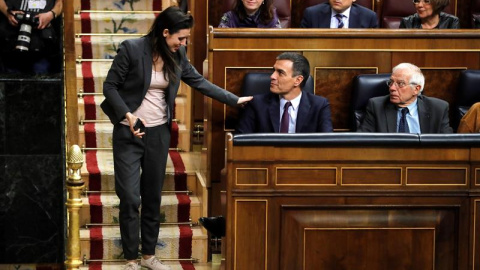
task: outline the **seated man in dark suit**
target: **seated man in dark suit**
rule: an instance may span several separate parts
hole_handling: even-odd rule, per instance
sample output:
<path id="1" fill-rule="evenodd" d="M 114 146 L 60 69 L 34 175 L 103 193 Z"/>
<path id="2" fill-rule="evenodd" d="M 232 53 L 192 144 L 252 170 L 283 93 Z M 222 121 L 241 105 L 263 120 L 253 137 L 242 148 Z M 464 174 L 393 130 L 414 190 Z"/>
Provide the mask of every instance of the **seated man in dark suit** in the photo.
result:
<path id="1" fill-rule="evenodd" d="M 417 66 L 407 63 L 401 63 L 392 69 L 392 74 L 387 83 L 389 87 L 390 94 L 385 96 L 371 98 L 368 103 L 364 120 L 357 132 L 414 133 L 453 133 L 449 123 L 449 104 L 445 101 L 435 98 L 422 95 L 425 80 L 421 71 Z"/>
<path id="2" fill-rule="evenodd" d="M 329 3 L 323 3 L 309 7 L 304 10 L 303 16 L 300 27 L 305 28 L 378 28 L 378 20 L 375 12 L 362 6 L 355 4 L 355 0 L 329 0 Z"/>
<path id="3" fill-rule="evenodd" d="M 310 66 L 308 61 L 302 54 L 287 52 L 279 55 L 273 67 L 274 71 L 271 76 L 270 93 L 261 95 L 257 95 L 247 104 L 236 129 L 237 133 L 266 133 L 273 132 L 296 133 L 323 132 L 330 132 L 334 130 L 332 128 L 330 106 L 326 98 L 312 94 L 302 90 L 309 76 L 310 70 Z"/>

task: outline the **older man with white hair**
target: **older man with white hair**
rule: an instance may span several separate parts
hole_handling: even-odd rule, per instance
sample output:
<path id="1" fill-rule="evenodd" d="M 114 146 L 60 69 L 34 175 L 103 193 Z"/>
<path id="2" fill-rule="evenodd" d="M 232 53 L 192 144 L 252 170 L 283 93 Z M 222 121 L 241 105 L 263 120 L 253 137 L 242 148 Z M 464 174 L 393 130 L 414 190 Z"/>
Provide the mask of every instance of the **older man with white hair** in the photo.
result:
<path id="1" fill-rule="evenodd" d="M 449 103 L 440 99 L 421 95 L 426 80 L 419 67 L 409 63 L 401 63 L 393 68 L 391 77 L 387 82 L 390 94 L 385 96 L 377 97 L 370 99 L 367 106 L 365 119 L 359 128 L 357 132 L 413 133 L 452 133 L 453 131 L 449 123 Z"/>

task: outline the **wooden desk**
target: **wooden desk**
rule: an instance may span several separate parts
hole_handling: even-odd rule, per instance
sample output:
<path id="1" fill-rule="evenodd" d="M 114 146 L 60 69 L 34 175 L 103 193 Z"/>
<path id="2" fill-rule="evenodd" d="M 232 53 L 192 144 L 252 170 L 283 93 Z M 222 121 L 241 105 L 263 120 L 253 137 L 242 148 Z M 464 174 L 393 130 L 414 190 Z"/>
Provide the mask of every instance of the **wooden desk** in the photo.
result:
<path id="1" fill-rule="evenodd" d="M 424 94 L 441 98 L 454 104 L 459 73 L 466 69 L 480 69 L 480 31 L 472 30 L 420 30 L 348 29 L 341 30 L 330 29 L 221 29 L 214 28 L 209 34 L 208 61 L 208 72 L 210 80 L 232 92 L 241 95 L 240 91 L 244 74 L 253 71 L 270 71 L 278 54 L 285 51 L 293 51 L 301 53 L 310 60 L 311 72 L 315 82 L 315 93 L 327 97 L 331 103 L 333 127 L 337 131 L 349 131 L 349 120 L 352 80 L 357 74 L 374 73 L 390 73 L 392 67 L 402 62 L 411 62 L 421 67 L 426 77 Z M 224 168 L 225 144 L 225 133 L 233 130 L 237 115 L 236 109 L 227 107 L 222 104 L 207 98 L 205 102 L 205 168 L 209 185 L 220 183 L 220 170 Z M 212 204 L 215 208 L 220 202 L 217 194 L 213 193 Z M 214 210 L 212 214 L 220 214 Z"/>
<path id="2" fill-rule="evenodd" d="M 227 269 L 316 269 L 353 269 L 357 270 L 398 269 L 420 270 L 433 269 L 480 269 L 480 222 L 480 183 L 478 171 L 480 160 L 480 145 L 456 144 L 455 139 L 449 138 L 450 143 L 416 143 L 414 139 L 397 144 L 387 144 L 379 142 L 368 134 L 355 138 L 356 134 L 338 133 L 339 139 L 327 134 L 315 140 L 275 134 L 263 138 L 250 140 L 236 137 L 227 141 L 227 234 L 226 249 Z M 391 134 L 381 140 L 399 141 L 395 134 Z M 284 136 L 275 142 L 266 144 L 272 136 Z M 284 144 L 288 141 L 297 143 Z"/>

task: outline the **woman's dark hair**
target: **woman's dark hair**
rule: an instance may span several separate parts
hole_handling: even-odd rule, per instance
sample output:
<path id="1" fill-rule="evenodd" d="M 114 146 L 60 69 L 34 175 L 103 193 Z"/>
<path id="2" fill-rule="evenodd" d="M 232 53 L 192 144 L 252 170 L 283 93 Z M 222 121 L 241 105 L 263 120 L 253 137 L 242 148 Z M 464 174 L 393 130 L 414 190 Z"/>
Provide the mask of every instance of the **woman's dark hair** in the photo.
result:
<path id="1" fill-rule="evenodd" d="M 273 0 L 264 0 L 260 6 L 259 9 L 260 14 L 259 15 L 260 22 L 264 24 L 267 24 L 271 22 L 273 18 Z M 248 17 L 244 6 L 242 0 L 236 0 L 232 11 L 238 15 L 239 19 L 244 20 Z"/>
<path id="2" fill-rule="evenodd" d="M 163 68 L 164 76 L 168 76 L 169 83 L 174 83 L 178 81 L 175 70 L 179 68 L 175 58 L 175 54 L 169 49 L 164 36 L 163 37 L 163 32 L 166 28 L 171 36 L 183 29 L 189 29 L 193 27 L 193 17 L 189 14 L 184 13 L 181 9 L 175 6 L 171 6 L 161 12 L 157 17 L 151 27 L 147 35 L 150 39 L 153 57 L 161 57 L 164 63 Z M 154 59 L 155 62 L 158 59 Z"/>
<path id="3" fill-rule="evenodd" d="M 438 14 L 444 10 L 444 8 L 448 6 L 449 4 L 449 0 L 430 0 L 431 5 L 432 4 L 434 12 Z"/>

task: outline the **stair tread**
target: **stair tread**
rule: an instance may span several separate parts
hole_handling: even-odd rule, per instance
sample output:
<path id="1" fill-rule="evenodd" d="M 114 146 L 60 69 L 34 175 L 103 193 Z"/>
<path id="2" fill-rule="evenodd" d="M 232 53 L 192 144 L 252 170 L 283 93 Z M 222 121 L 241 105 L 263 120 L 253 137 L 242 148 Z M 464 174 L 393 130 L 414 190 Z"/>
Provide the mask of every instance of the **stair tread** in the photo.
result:
<path id="1" fill-rule="evenodd" d="M 117 262 L 115 263 L 102 263 L 101 268 L 103 270 L 116 270 L 123 269 L 123 268 L 125 264 L 124 262 Z M 209 270 L 220 269 L 220 265 L 216 268 L 210 264 L 204 263 L 200 265 L 196 263 L 191 264 L 193 265 L 195 270 Z M 172 270 L 177 270 L 190 269 L 192 268 L 185 268 L 177 261 L 163 261 L 163 263 L 171 267 Z M 79 267 L 79 269 L 84 270 L 88 270 L 90 266 L 83 266 L 83 265 Z M 97 269 L 99 268 L 94 268 Z"/>
<path id="2" fill-rule="evenodd" d="M 189 175 L 193 175 L 200 170 L 201 153 L 197 152 L 180 152 L 185 169 L 185 173 Z M 113 155 L 111 150 L 98 150 L 97 153 L 97 159 L 99 171 L 102 172 L 102 175 L 113 175 Z M 167 160 L 167 167 L 166 174 L 172 174 L 175 172 L 173 164 L 169 156 Z M 82 166 L 81 172 L 82 176 L 88 176 L 87 166 Z M 86 158 L 84 155 L 84 161 Z"/>
<path id="3" fill-rule="evenodd" d="M 180 226 L 186 226 L 190 225 L 181 225 L 179 226 L 175 225 L 161 225 L 160 228 L 159 239 L 168 239 L 177 238 L 180 234 L 180 229 L 179 231 Z M 120 234 L 120 230 L 119 226 L 101 226 L 102 238 L 104 240 L 115 240 L 121 238 Z M 199 240 L 208 238 L 208 235 L 204 232 L 200 226 L 192 226 L 192 240 Z M 91 239 L 90 234 L 90 228 L 80 228 L 80 241 L 87 241 Z"/>
<path id="4" fill-rule="evenodd" d="M 100 195 L 101 199 L 101 205 L 104 207 L 111 207 L 118 206 L 119 204 L 119 200 L 118 196 L 114 193 L 103 193 Z M 174 205 L 178 204 L 178 200 L 176 195 L 174 194 L 164 194 L 166 195 L 162 195 L 162 205 Z M 195 206 L 200 205 L 200 203 L 199 199 L 195 196 L 190 196 L 190 200 L 191 200 L 190 204 L 191 206 Z M 90 205 L 90 201 L 88 196 L 83 196 L 82 198 L 82 202 L 84 207 L 89 207 Z M 95 203 L 94 203 L 96 205 L 100 205 Z"/>

